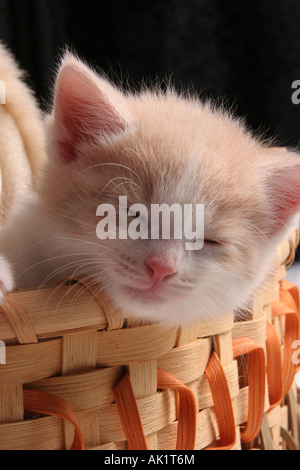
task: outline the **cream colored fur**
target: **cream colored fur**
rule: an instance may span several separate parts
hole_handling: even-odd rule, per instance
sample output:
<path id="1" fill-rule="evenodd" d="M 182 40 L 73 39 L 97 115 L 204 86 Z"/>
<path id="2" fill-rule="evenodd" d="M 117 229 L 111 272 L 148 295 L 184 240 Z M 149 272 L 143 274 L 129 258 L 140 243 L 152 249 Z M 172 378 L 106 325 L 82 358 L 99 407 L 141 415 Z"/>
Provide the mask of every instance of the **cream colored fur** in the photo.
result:
<path id="1" fill-rule="evenodd" d="M 0 224 L 4 223 L 13 208 L 22 201 L 28 190 L 37 187 L 41 168 L 45 161 L 45 135 L 43 119 L 36 100 L 32 92 L 24 81 L 24 75 L 9 51 L 0 42 L 0 80 L 5 83 L 6 91 L 6 104 L 0 104 L 0 168 L 1 188 L 0 211 Z"/>

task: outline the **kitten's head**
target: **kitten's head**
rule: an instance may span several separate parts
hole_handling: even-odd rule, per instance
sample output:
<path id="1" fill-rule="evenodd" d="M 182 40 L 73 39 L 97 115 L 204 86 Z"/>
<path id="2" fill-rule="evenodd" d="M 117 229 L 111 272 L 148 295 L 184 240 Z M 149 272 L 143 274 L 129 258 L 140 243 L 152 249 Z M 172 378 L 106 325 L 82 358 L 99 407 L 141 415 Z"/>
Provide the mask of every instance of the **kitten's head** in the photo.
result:
<path id="1" fill-rule="evenodd" d="M 298 221 L 297 214 L 300 209 L 300 158 L 289 152 L 272 150 L 263 146 L 247 132 L 243 124 L 222 110 L 218 110 L 192 97 L 181 97 L 171 90 L 164 93 L 145 91 L 135 95 L 124 93 L 72 56 L 66 55 L 57 79 L 53 114 L 50 118 L 48 133 L 49 163 L 42 191 L 44 204 L 54 232 L 62 237 L 57 246 L 67 254 L 70 274 L 80 271 L 97 279 L 105 290 L 120 307 L 130 314 L 141 318 L 179 324 L 199 319 L 208 320 L 229 313 L 246 302 L 253 291 L 264 278 L 272 260 L 276 246 Z M 115 239 L 99 240 L 95 230 L 100 219 L 95 215 L 100 204 L 112 204 L 119 213 L 119 196 L 127 197 L 129 207 L 134 204 L 143 204 L 149 211 L 149 227 L 151 223 L 150 208 L 155 204 L 204 205 L 204 247 L 199 250 L 186 250 L 186 238 L 176 239 L 171 229 L 170 239 Z M 129 213 L 129 222 L 139 218 L 139 214 Z"/>

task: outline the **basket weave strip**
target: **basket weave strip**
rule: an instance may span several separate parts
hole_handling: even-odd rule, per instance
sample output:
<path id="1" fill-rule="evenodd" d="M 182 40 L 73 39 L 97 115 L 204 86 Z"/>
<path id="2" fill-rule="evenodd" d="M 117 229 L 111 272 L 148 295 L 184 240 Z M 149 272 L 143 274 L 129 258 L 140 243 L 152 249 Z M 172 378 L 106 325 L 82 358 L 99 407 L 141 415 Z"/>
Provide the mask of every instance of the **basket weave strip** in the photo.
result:
<path id="1" fill-rule="evenodd" d="M 283 387 L 282 368 L 277 366 L 281 364 L 281 346 L 279 338 L 275 328 L 271 323 L 267 322 L 267 336 L 266 340 L 267 354 L 267 371 L 269 390 L 270 411 L 281 403 L 283 396 Z"/>
<path id="2" fill-rule="evenodd" d="M 284 347 L 284 352 L 282 369 L 283 391 L 282 393 L 284 397 L 291 388 L 295 375 L 298 366 L 292 362 L 293 347 L 294 341 L 299 339 L 300 316 L 299 313 L 299 299 L 298 294 L 293 285 L 284 280 L 282 283 L 280 291 L 280 302 L 272 302 L 272 314 L 273 318 L 284 316 L 285 318 Z"/>
<path id="3" fill-rule="evenodd" d="M 99 304 L 102 310 L 104 311 L 107 322 L 106 330 L 122 329 L 124 322 L 124 318 L 121 311 L 115 306 L 112 303 L 103 292 L 99 289 L 99 285 L 94 282 L 91 278 L 85 275 L 81 275 L 77 274 L 76 276 L 72 278 L 73 282 L 79 283 L 85 287 L 93 296 L 94 298 Z M 61 281 L 57 284 L 58 286 L 67 282 L 71 280 L 67 279 Z"/>
<path id="4" fill-rule="evenodd" d="M 208 380 L 213 397 L 214 407 L 218 424 L 219 436 L 220 436 L 219 443 L 217 447 L 213 444 L 206 448 L 208 449 L 215 450 L 217 449 L 222 450 L 227 450 L 232 449 L 236 442 L 236 426 L 233 408 L 228 385 L 223 369 L 217 355 L 214 351 L 213 353 L 205 373 Z"/>
<path id="5" fill-rule="evenodd" d="M 9 323 L 17 338 L 20 344 L 24 344 L 37 343 L 38 340 L 27 316 L 14 298 L 7 296 L 6 298 L 5 307 L 1 308 L 0 310 L 2 314 L 6 319 Z"/>
<path id="6" fill-rule="evenodd" d="M 59 417 L 66 420 L 71 423 L 74 427 L 74 437 L 72 445 L 70 450 L 84 450 L 84 438 L 76 417 L 71 407 L 65 401 L 58 397 L 53 395 L 42 392 L 34 391 L 30 391 L 24 390 L 24 409 L 39 413 L 46 414 Z"/>
<path id="7" fill-rule="evenodd" d="M 259 347 L 252 339 L 247 338 L 233 339 L 233 349 L 234 357 L 238 357 L 242 354 L 249 354 L 248 375 L 248 386 L 249 390 L 248 401 L 248 413 L 247 424 L 241 435 L 242 442 L 251 442 L 258 435 L 263 421 L 265 401 L 265 389 L 266 381 L 265 377 L 266 367 L 265 356 L 263 348 Z"/>

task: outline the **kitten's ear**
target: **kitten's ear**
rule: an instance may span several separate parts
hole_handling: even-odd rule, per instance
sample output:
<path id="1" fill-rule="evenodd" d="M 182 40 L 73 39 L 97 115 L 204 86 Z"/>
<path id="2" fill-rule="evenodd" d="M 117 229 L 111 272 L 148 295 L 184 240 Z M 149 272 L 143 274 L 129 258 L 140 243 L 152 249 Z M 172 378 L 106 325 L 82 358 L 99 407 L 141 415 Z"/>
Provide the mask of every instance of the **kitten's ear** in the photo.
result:
<path id="1" fill-rule="evenodd" d="M 125 129 L 126 123 L 125 119 L 121 114 L 115 103 L 117 101 L 122 101 L 123 96 L 111 85 L 105 80 L 100 78 L 81 62 L 72 56 L 67 55 L 64 60 L 58 75 L 55 94 L 54 115 L 53 142 L 56 151 L 61 159 L 67 162 L 74 161 L 78 156 L 78 150 L 82 144 L 96 143 L 99 145 L 101 138 L 106 138 Z"/>
<path id="2" fill-rule="evenodd" d="M 294 222 L 298 223 L 300 216 L 300 155 L 289 152 L 282 150 L 274 150 L 272 155 L 267 155 L 267 165 L 264 169 L 264 185 L 265 191 L 268 201 L 268 205 L 271 211 L 271 220 L 267 232 L 267 237 L 272 237 L 280 234 L 288 229 L 291 229 L 290 225 Z"/>

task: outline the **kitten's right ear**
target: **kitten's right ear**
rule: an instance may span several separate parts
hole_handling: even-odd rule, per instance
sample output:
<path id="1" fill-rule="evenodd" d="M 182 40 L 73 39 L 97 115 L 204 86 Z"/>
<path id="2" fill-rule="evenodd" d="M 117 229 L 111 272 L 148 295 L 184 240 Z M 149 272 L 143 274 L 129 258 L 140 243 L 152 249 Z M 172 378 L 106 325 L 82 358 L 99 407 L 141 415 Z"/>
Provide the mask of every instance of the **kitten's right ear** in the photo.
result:
<path id="1" fill-rule="evenodd" d="M 270 213 L 269 224 L 265 234 L 269 237 L 272 237 L 289 230 L 291 223 L 297 219 L 297 224 L 300 219 L 300 155 L 280 149 L 275 149 L 268 152 L 265 156 L 263 179 L 264 191 L 267 198 L 267 203 Z"/>
<path id="2" fill-rule="evenodd" d="M 65 58 L 59 72 L 56 85 L 54 111 L 53 143 L 55 152 L 64 162 L 72 162 L 78 158 L 82 144 L 100 144 L 101 139 L 105 139 L 124 130 L 126 126 L 126 121 L 117 107 L 115 102 L 124 97 L 111 85 L 105 80 L 100 78 L 90 69 L 74 57 L 68 54 Z"/>

